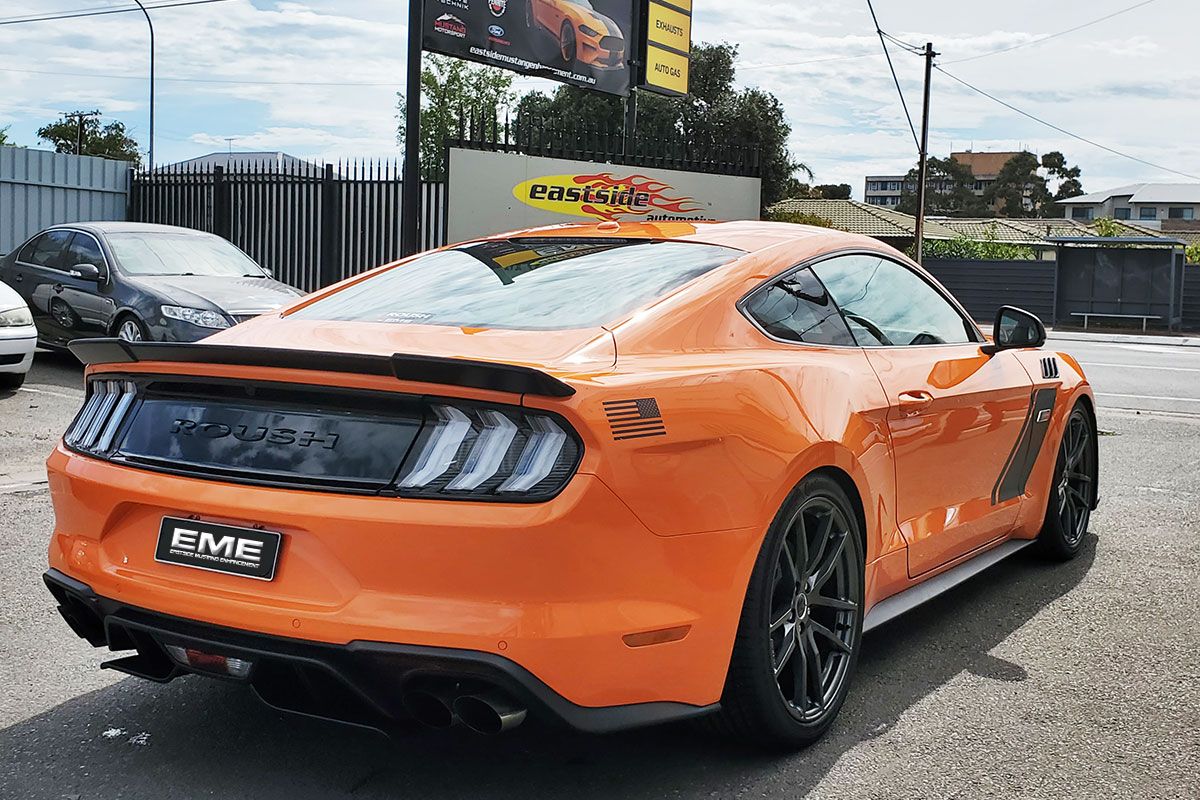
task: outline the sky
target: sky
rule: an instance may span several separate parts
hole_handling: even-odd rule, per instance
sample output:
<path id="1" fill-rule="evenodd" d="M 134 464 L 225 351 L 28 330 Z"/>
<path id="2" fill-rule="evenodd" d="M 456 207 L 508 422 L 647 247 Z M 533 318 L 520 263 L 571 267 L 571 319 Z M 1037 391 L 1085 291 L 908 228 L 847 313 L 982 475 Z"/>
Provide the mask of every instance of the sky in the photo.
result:
<path id="1" fill-rule="evenodd" d="M 1200 6 L 1195 0 L 1041 0 L 874 0 L 881 28 L 914 45 L 932 41 L 945 71 L 1045 121 L 1122 153 L 1195 177 L 1185 177 L 1125 158 L 1038 124 L 935 71 L 932 89 L 930 154 L 944 156 L 953 149 L 1059 151 L 1081 168 L 1088 192 L 1140 181 L 1200 182 L 1200 60 L 1194 56 Z M 278 150 L 314 159 L 396 158 L 396 92 L 404 86 L 407 3 L 400 0 L 228 0 L 218 3 L 153 11 L 157 36 L 156 162 L 167 163 L 219 150 Z M 861 199 L 865 174 L 903 174 L 916 161 L 916 148 L 864 0 L 694 0 L 693 41 L 736 43 L 740 49 L 736 82 L 775 93 L 792 127 L 790 150 L 814 171 L 817 183 L 849 183 Z M 105 122 L 118 118 L 145 147 L 148 140 L 148 35 L 141 14 L 116 15 L 0 26 L 0 124 L 18 144 L 40 147 L 35 130 L 64 111 L 99 108 Z M 4 0 L 0 19 L 89 8 L 130 6 L 129 0 Z M 919 126 L 923 60 L 894 46 L 892 53 L 902 90 Z M 553 90 L 547 81 L 516 76 L 516 91 Z M 1125 10 L 1110 19 L 1043 41 L 1037 40 Z"/>

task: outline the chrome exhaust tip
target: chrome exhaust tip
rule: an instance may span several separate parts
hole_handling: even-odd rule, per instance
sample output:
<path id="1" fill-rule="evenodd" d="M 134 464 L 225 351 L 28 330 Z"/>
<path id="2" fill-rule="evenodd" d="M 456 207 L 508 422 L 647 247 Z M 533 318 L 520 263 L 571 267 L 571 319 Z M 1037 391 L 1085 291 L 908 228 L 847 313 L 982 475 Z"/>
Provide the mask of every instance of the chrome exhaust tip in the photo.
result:
<path id="1" fill-rule="evenodd" d="M 496 735 L 519 726 L 526 718 L 527 710 L 518 704 L 505 693 L 498 690 L 488 690 L 477 694 L 463 695 L 455 699 L 452 707 L 453 713 L 465 726 L 478 733 L 486 735 Z"/>

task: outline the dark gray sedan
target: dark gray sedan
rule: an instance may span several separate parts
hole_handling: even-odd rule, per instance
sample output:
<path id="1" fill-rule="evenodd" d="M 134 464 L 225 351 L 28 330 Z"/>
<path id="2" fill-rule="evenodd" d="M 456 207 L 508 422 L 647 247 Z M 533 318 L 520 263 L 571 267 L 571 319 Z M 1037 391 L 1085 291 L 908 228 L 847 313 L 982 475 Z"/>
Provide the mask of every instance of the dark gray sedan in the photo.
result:
<path id="1" fill-rule="evenodd" d="M 257 315 L 275 310 L 303 293 L 275 279 L 238 248 L 218 236 L 186 228 L 130 222 L 88 222 L 55 226 L 39 233 L 0 261 L 0 279 L 18 292 L 31 308 L 41 344 L 60 347 L 77 338 L 115 336 L 132 341 L 192 342 Z"/>

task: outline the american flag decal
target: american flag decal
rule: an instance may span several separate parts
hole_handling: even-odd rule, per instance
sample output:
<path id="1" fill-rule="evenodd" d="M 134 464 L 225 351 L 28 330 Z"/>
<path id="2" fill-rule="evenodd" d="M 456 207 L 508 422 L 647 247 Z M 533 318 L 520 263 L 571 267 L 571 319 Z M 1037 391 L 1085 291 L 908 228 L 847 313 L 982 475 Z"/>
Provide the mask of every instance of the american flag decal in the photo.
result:
<path id="1" fill-rule="evenodd" d="M 657 401 L 653 397 L 627 400 L 607 401 L 603 404 L 615 441 L 665 435 L 666 430 Z"/>

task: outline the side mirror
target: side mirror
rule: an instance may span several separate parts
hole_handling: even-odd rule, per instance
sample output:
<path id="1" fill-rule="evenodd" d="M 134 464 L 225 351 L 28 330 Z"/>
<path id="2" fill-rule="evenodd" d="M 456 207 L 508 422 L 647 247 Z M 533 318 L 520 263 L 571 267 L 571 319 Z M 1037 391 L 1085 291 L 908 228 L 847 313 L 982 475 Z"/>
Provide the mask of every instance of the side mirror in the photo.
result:
<path id="1" fill-rule="evenodd" d="M 98 267 L 91 264 L 81 263 L 69 268 L 68 273 L 71 277 L 98 282 L 101 280 L 101 273 Z"/>
<path id="2" fill-rule="evenodd" d="M 994 325 L 993 342 L 984 346 L 981 350 L 990 355 L 1005 349 L 1036 348 L 1043 346 L 1046 340 L 1046 331 L 1044 325 L 1036 315 L 1014 306 L 1002 306 L 997 312 Z"/>

